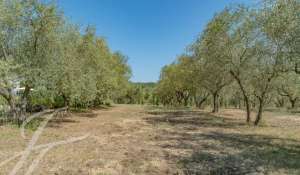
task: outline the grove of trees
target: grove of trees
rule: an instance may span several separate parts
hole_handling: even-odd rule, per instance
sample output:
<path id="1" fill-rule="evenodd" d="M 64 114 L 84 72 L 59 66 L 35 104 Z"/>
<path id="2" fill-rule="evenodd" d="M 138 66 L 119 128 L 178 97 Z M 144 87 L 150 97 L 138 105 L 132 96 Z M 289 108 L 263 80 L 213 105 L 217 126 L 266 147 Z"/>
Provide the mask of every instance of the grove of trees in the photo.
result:
<path id="1" fill-rule="evenodd" d="M 292 108 L 297 107 L 300 96 L 300 25 L 300 0 L 262 0 L 258 5 L 252 6 L 238 5 L 227 8 L 215 15 L 194 43 L 189 46 L 186 54 L 179 56 L 175 62 L 166 66 L 162 69 L 160 78 L 155 93 L 161 104 L 166 105 L 181 106 L 194 105 L 200 108 L 206 103 L 212 103 L 212 112 L 218 112 L 220 105 L 225 106 L 238 106 L 246 110 L 246 121 L 251 122 L 251 111 L 256 111 L 256 116 L 254 120 L 255 125 L 259 124 L 262 118 L 262 113 L 267 106 L 285 107 L 287 102 L 291 103 L 287 107 Z M 206 101 L 210 99 L 211 102 Z"/>
<path id="2" fill-rule="evenodd" d="M 300 101 L 300 0 L 262 0 L 254 6 L 237 5 L 227 8 L 216 14 L 206 26 L 204 30 L 188 48 L 186 53 L 179 56 L 175 62 L 162 68 L 159 83 L 130 83 L 131 70 L 127 62 L 127 57 L 119 52 L 112 52 L 103 38 L 97 36 L 95 27 L 91 26 L 83 28 L 69 21 L 58 8 L 56 4 L 48 1 L 30 0 L 0 0 L 0 103 L 8 106 L 10 119 L 20 122 L 25 121 L 27 112 L 32 110 L 35 105 L 41 105 L 48 108 L 68 107 L 81 108 L 93 107 L 103 104 L 116 103 L 169 105 L 170 106 L 194 106 L 202 108 L 208 105 L 212 105 L 212 112 L 218 112 L 220 107 L 237 107 L 246 109 L 246 121 L 251 123 L 251 112 L 256 111 L 255 126 L 261 122 L 263 110 L 270 106 L 279 107 L 298 108 Z"/>
<path id="3" fill-rule="evenodd" d="M 62 13 L 57 7 L 55 3 L 45 1 L 33 0 L 0 0 L 0 91 L 0 97 L 3 102 L 9 106 L 10 113 L 10 117 L 21 122 L 26 118 L 26 110 L 36 104 L 41 104 L 50 108 L 67 106 L 74 107 L 90 107 L 105 103 L 113 102 L 126 93 L 129 85 L 129 79 L 131 75 L 131 70 L 127 63 L 127 57 L 118 52 L 112 52 L 104 39 L 96 35 L 96 31 L 94 27 L 88 26 L 85 30 L 67 20 Z"/>
<path id="4" fill-rule="evenodd" d="M 137 83 L 131 82 L 129 86 L 127 87 L 126 92 L 123 96 L 119 96 L 121 97 L 116 101 L 117 103 L 130 104 L 138 104 L 143 105 L 156 104 L 157 102 L 156 95 L 155 97 L 154 90 L 156 86 L 156 83 Z"/>

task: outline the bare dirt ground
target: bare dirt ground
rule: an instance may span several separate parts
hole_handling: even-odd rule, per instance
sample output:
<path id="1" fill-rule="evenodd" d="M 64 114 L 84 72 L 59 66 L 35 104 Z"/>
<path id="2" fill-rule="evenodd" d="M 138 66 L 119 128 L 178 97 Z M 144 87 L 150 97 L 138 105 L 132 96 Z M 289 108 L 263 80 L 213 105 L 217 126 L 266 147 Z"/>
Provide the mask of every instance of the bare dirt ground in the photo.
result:
<path id="1" fill-rule="evenodd" d="M 44 144 L 81 136 L 89 134 L 87 138 L 77 142 L 55 147 L 48 151 L 32 174 L 77 175 L 125 175 L 140 174 L 158 175 L 171 174 L 178 175 L 185 174 L 189 175 L 196 174 L 275 174 L 300 174 L 300 116 L 282 114 L 266 113 L 263 126 L 259 127 L 247 126 L 244 121 L 244 112 L 237 110 L 224 110 L 215 115 L 204 111 L 192 110 L 172 111 L 136 106 L 120 105 L 108 109 L 94 110 L 82 113 L 73 113 L 67 117 L 52 120 L 47 126 L 37 144 Z M 34 131 L 26 130 L 28 137 L 24 140 L 21 136 L 18 128 L 7 126 L 0 126 L 0 163 L 26 148 L 27 145 Z M 37 157 L 41 150 L 36 150 L 30 155 L 22 169 L 17 173 L 23 175 L 31 164 Z M 0 167 L 0 175 L 8 174 L 20 158 L 18 158 Z"/>

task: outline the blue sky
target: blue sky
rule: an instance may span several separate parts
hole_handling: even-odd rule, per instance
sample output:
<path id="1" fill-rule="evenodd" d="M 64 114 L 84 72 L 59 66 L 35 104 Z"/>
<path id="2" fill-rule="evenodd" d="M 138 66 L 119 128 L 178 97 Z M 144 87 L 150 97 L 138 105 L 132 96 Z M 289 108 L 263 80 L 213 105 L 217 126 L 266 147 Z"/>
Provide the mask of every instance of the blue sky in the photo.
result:
<path id="1" fill-rule="evenodd" d="M 249 3 L 253 0 L 57 0 L 60 8 L 64 11 L 65 15 L 73 22 L 77 23 L 84 27 L 89 24 L 94 25 L 97 29 L 97 35 L 102 36 L 106 39 L 110 47 L 114 51 L 120 51 L 129 57 L 129 63 L 132 69 L 133 76 L 131 80 L 135 82 L 152 82 L 158 80 L 161 68 L 165 65 L 173 62 L 177 56 L 183 53 L 188 45 L 192 43 L 215 13 L 221 10 L 226 6 L 235 3 Z"/>

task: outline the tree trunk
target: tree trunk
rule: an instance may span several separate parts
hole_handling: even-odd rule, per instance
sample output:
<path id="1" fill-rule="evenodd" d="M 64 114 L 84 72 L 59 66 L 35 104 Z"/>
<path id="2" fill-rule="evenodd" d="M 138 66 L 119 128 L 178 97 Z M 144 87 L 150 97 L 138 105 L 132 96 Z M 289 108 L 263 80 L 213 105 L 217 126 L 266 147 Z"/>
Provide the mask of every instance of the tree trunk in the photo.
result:
<path id="1" fill-rule="evenodd" d="M 246 117 L 246 121 L 248 124 L 251 120 L 251 115 L 250 117 L 251 113 L 251 112 L 249 100 L 247 96 L 244 96 L 244 98 L 246 109 L 246 114 L 247 112 Z"/>
<path id="2" fill-rule="evenodd" d="M 279 108 L 284 106 L 284 99 L 282 98 L 276 98 L 275 105 L 277 105 L 275 106 Z"/>
<path id="3" fill-rule="evenodd" d="M 251 120 L 251 110 L 248 96 L 247 95 L 246 91 L 239 77 L 232 71 L 230 71 L 231 74 L 237 82 L 239 86 L 241 91 L 242 91 L 243 96 L 246 108 L 246 121 L 248 124 Z"/>
<path id="4" fill-rule="evenodd" d="M 10 112 L 12 116 L 13 120 L 17 121 L 18 117 L 18 114 L 15 102 L 13 98 L 12 97 L 8 99 L 8 101 L 10 108 Z"/>
<path id="5" fill-rule="evenodd" d="M 290 99 L 291 107 L 293 110 L 295 107 L 295 106 L 297 99 Z"/>
<path id="6" fill-rule="evenodd" d="M 212 112 L 215 113 L 219 112 L 219 96 L 218 92 L 215 92 L 213 95 L 213 108 Z"/>
<path id="7" fill-rule="evenodd" d="M 296 63 L 295 66 L 295 72 L 298 74 L 300 74 L 300 63 Z"/>
<path id="8" fill-rule="evenodd" d="M 197 99 L 197 97 L 195 97 L 195 101 L 196 105 L 197 108 L 202 109 L 202 106 L 207 99 L 207 97 L 205 97 L 200 100 Z"/>
<path id="9" fill-rule="evenodd" d="M 263 105 L 263 101 L 261 98 L 259 101 L 259 106 L 258 111 L 255 122 L 254 121 L 254 125 L 256 125 L 257 126 L 261 120 L 262 116 L 263 107 L 264 103 Z"/>
<path id="10" fill-rule="evenodd" d="M 183 97 L 183 93 L 179 91 L 177 91 L 176 94 L 176 99 L 178 104 L 181 105 L 182 103 Z"/>
<path id="11" fill-rule="evenodd" d="M 26 119 L 26 112 L 28 105 L 29 96 L 30 90 L 31 88 L 27 85 L 26 84 L 24 92 L 22 96 L 21 101 L 19 108 L 20 108 L 19 110 L 20 112 L 18 118 L 18 125 L 21 126 L 21 125 Z"/>
<path id="12" fill-rule="evenodd" d="M 64 94 L 62 94 L 62 97 L 64 101 L 64 107 L 69 107 L 70 101 L 68 97 Z"/>
<path id="13" fill-rule="evenodd" d="M 187 96 L 188 97 L 184 97 L 184 105 L 185 107 L 189 105 L 188 104 L 189 97 Z"/>

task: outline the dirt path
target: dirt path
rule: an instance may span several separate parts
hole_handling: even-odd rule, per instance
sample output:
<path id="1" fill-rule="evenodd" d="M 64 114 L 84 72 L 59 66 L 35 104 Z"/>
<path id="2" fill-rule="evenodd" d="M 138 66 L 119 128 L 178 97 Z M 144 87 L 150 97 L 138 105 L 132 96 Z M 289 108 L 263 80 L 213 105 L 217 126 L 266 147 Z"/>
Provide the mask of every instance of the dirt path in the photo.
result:
<path id="1" fill-rule="evenodd" d="M 77 142 L 59 146 L 51 149 L 43 158 L 38 167 L 33 174 L 42 175 L 46 174 L 65 175 L 131 175 L 136 174 L 159 175 L 170 174 L 174 175 L 189 174 L 276 174 L 300 174 L 300 129 L 299 121 L 289 116 L 289 120 L 282 117 L 275 118 L 265 117 L 269 124 L 263 127 L 252 127 L 245 124 L 242 112 L 234 110 L 227 110 L 218 115 L 214 115 L 201 111 L 147 111 L 141 106 L 120 105 L 109 109 L 95 110 L 83 113 L 74 113 L 68 117 L 55 120 L 50 122 L 39 139 L 38 144 L 44 144 L 81 136 L 89 134 L 88 138 Z M 27 144 L 31 138 L 32 132 L 27 131 L 29 137 L 25 140 L 21 137 L 18 129 L 0 125 L 0 162 L 25 149 Z M 32 162 L 37 156 L 39 152 L 35 151 L 28 159 L 19 174 L 23 175 Z M 0 174 L 8 174 L 18 161 L 13 161 L 0 168 Z"/>
<path id="2" fill-rule="evenodd" d="M 119 106 L 104 110 L 96 110 L 90 113 L 77 113 L 72 116 L 59 121 L 49 123 L 49 127 L 46 128 L 38 143 L 43 144 L 67 139 L 71 137 L 77 137 L 90 134 L 88 138 L 78 142 L 57 147 L 50 150 L 45 156 L 33 174 L 75 174 L 82 175 L 87 174 L 104 175 L 149 174 L 175 174 L 178 170 L 167 162 L 164 154 L 160 147 L 156 145 L 155 140 L 156 135 L 154 129 L 151 124 L 147 123 L 143 118 L 147 117 L 142 108 L 135 106 Z M 30 137 L 25 141 L 21 138 L 17 129 L 13 128 L 1 127 L 0 134 L 0 161 L 5 160 L 17 152 L 22 151 L 26 146 L 26 141 L 29 141 Z M 15 161 L 0 168 L 0 174 L 7 174 L 17 162 Z M 28 164 L 24 167 L 28 167 L 29 163 L 38 155 L 36 153 L 29 157 Z M 18 174 L 24 174 L 24 169 Z"/>

